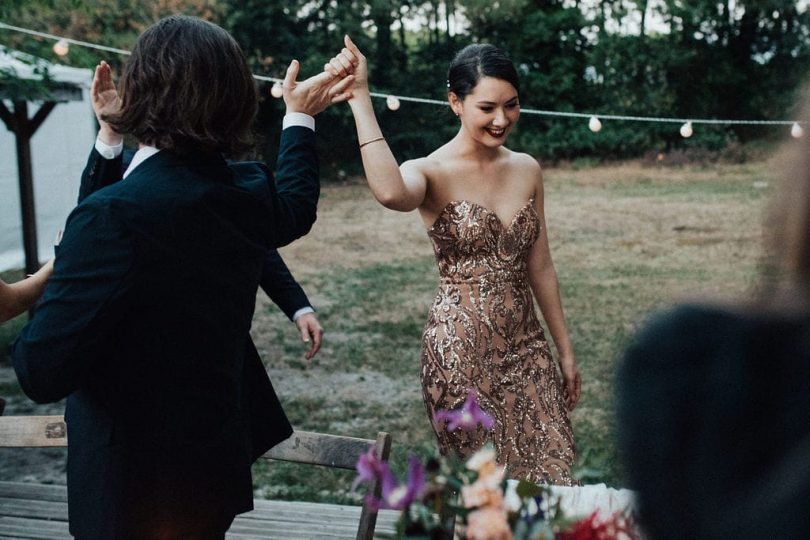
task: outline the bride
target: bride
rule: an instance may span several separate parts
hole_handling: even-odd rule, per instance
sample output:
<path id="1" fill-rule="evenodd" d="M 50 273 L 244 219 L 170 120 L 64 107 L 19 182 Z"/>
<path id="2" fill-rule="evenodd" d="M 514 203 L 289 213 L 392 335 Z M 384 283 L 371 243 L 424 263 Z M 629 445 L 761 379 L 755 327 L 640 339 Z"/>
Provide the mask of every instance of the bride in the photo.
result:
<path id="1" fill-rule="evenodd" d="M 576 455 L 569 415 L 580 397 L 581 380 L 561 305 L 557 276 L 550 254 L 544 215 L 542 171 L 532 156 L 511 151 L 503 145 L 520 116 L 519 82 L 513 63 L 492 45 L 469 45 L 459 52 L 451 64 L 448 76 L 448 102 L 460 125 L 456 136 L 428 156 L 398 164 L 383 137 L 370 101 L 367 60 L 347 36 L 343 51 L 324 66 L 327 71 L 343 76 L 352 71 L 355 77 L 349 103 L 355 119 L 365 173 L 374 196 L 384 207 L 405 212 L 418 209 L 433 244 L 441 279 L 422 337 L 421 380 L 426 409 L 443 454 L 451 449 L 467 457 L 489 440 L 494 443 L 499 463 L 507 466 L 510 477 L 568 486 L 575 483 L 570 471 Z M 494 419 L 493 429 L 447 431 L 436 411 L 460 407 L 472 389 L 483 409 Z M 548 342 L 533 309 L 536 299 L 559 353 L 558 365 L 553 361 Z"/>

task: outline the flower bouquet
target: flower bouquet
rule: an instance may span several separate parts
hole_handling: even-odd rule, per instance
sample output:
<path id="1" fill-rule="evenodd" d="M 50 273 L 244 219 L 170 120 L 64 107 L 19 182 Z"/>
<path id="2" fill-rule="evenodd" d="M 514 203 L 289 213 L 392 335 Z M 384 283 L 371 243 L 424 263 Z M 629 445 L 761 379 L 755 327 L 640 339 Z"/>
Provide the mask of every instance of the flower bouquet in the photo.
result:
<path id="1" fill-rule="evenodd" d="M 497 464 L 495 450 L 488 443 L 465 462 L 451 456 L 430 458 L 424 465 L 416 456 L 410 456 L 407 478 L 403 483 L 398 481 L 387 463 L 378 459 L 372 450 L 360 457 L 357 464 L 358 475 L 353 486 L 379 480 L 381 487 L 380 493 L 370 497 L 369 504 L 376 509 L 392 509 L 402 511 L 397 524 L 397 538 L 493 540 L 597 540 L 641 538 L 627 512 L 619 512 L 604 520 L 600 520 L 597 512 L 580 519 L 565 514 L 549 487 L 522 480 L 518 481 L 505 479 L 505 468 Z M 493 419 L 478 406 L 475 392 L 471 391 L 462 407 L 458 410 L 437 412 L 436 419 L 446 421 L 446 429 L 452 431 L 456 429 L 475 430 L 479 425 L 488 430 L 493 427 Z"/>

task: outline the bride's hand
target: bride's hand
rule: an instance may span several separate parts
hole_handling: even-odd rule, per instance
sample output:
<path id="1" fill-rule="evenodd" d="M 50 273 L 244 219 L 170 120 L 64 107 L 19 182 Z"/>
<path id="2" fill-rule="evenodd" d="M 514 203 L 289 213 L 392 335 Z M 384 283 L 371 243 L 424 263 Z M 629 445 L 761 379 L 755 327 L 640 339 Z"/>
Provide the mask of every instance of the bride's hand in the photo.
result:
<path id="1" fill-rule="evenodd" d="M 331 59 L 328 63 L 324 65 L 324 70 L 338 77 L 344 77 L 349 74 L 354 74 L 354 81 L 352 86 L 348 91 L 354 96 L 368 91 L 368 70 L 367 59 L 360 51 L 348 35 L 343 38 L 345 46 L 340 53 Z"/>
<path id="2" fill-rule="evenodd" d="M 121 107 L 121 100 L 113 83 L 111 68 L 105 61 L 101 61 L 96 68 L 91 86 L 91 96 L 92 106 L 100 127 L 99 138 L 105 143 L 111 145 L 119 144 L 122 140 L 122 136 L 113 130 L 112 127 L 102 118 L 106 115 L 117 113 Z"/>
<path id="3" fill-rule="evenodd" d="M 573 358 L 563 358 L 560 362 L 561 369 L 565 386 L 565 397 L 567 406 L 570 412 L 574 409 L 581 395 L 581 377 L 576 362 Z"/>

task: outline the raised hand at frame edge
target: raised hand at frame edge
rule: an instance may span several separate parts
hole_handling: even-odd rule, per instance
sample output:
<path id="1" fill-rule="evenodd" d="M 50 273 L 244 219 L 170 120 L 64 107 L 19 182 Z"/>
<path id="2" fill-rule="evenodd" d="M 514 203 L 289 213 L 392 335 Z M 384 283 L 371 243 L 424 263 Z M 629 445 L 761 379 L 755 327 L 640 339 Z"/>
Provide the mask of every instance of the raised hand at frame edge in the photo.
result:
<path id="1" fill-rule="evenodd" d="M 22 313 L 31 308 L 42 295 L 46 284 L 53 272 L 55 259 L 51 259 L 35 273 L 22 280 L 12 284 L 7 284 L 0 278 L 0 324 Z"/>
<path id="2" fill-rule="evenodd" d="M 314 116 L 327 108 L 331 104 L 348 100 L 352 96 L 347 90 L 352 84 L 354 80 L 354 75 L 348 72 L 344 75 L 337 76 L 325 71 L 300 82 L 296 80 L 300 70 L 300 64 L 297 60 L 293 60 L 287 70 L 283 85 L 283 96 L 288 112 L 299 112 Z"/>
<path id="3" fill-rule="evenodd" d="M 105 119 L 109 115 L 117 113 L 120 110 L 122 102 L 112 79 L 112 71 L 109 65 L 105 61 L 101 61 L 96 68 L 91 86 L 91 98 L 92 106 L 100 127 L 99 138 L 105 143 L 112 146 L 119 144 L 123 139 L 121 135 L 115 132 Z"/>

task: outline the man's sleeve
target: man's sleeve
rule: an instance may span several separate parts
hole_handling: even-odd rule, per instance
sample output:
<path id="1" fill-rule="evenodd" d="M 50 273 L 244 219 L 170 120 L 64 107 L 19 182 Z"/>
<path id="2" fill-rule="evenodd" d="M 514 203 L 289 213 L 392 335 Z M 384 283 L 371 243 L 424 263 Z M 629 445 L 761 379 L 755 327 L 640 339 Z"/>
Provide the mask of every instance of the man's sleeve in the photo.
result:
<path id="1" fill-rule="evenodd" d="M 283 246 L 308 233 L 316 218 L 317 203 L 320 190 L 318 164 L 315 146 L 315 133 L 307 127 L 293 126 L 282 130 L 277 166 L 276 181 L 273 180 L 273 175 L 264 164 L 256 162 L 230 162 L 229 166 L 236 176 L 238 182 L 264 199 L 265 213 L 267 220 L 263 224 L 266 231 L 268 247 L 275 248 Z"/>
<path id="2" fill-rule="evenodd" d="M 46 288 L 43 298 L 30 322 L 24 327 L 13 348 L 13 362 L 21 387 L 30 398 L 40 403 L 57 401 L 67 396 L 79 387 L 92 363 L 101 355 L 106 340 L 126 309 L 124 302 L 127 281 L 133 259 L 130 239 L 115 218 L 115 213 L 105 200 L 96 200 L 77 207 L 69 218 L 55 263 L 55 270 Z"/>
<path id="3" fill-rule="evenodd" d="M 277 250 L 272 249 L 265 259 L 260 283 L 261 287 L 272 301 L 292 320 L 294 315 L 298 310 L 311 306 L 310 302 L 302 288 L 292 275 Z"/>
<path id="4" fill-rule="evenodd" d="M 117 155 L 111 158 L 105 158 L 95 146 L 91 152 L 84 170 L 82 174 L 78 202 L 82 202 L 87 196 L 104 187 L 122 179 L 123 166 L 122 153 L 119 152 Z"/>

